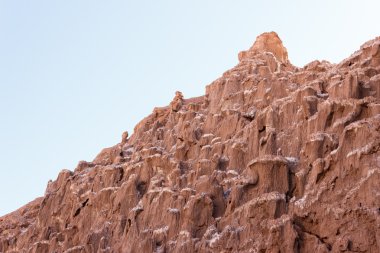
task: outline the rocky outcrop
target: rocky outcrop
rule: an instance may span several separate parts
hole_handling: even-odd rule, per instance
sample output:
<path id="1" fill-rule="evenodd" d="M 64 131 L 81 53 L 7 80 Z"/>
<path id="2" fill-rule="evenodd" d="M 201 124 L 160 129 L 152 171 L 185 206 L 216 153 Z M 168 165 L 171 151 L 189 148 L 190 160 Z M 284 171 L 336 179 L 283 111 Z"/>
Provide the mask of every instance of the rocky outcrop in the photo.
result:
<path id="1" fill-rule="evenodd" d="M 92 252 L 356 252 L 380 252 L 380 37 L 366 43 L 350 57 L 337 64 L 316 60 L 300 69 L 289 63 L 287 50 L 274 32 L 260 35 L 250 49 L 239 54 L 239 64 L 206 87 L 206 95 L 186 100 L 179 91 L 168 107 L 157 108 L 137 125 L 132 135 L 123 134 L 121 143 L 103 150 L 92 162 L 81 161 L 74 171 L 63 170 L 54 182 L 49 182 L 45 196 L 8 215 L 0 218 L 0 252 L 63 252 L 67 253 Z"/>

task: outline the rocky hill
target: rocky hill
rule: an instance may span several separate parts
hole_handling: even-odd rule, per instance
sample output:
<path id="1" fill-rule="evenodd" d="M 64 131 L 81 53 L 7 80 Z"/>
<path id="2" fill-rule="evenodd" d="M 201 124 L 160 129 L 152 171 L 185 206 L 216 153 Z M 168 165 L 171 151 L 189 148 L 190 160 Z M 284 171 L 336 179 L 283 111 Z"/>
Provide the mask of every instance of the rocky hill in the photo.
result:
<path id="1" fill-rule="evenodd" d="M 12 213 L 0 218 L 0 252 L 70 253 L 115 252 L 283 252 L 380 252 L 380 36 L 366 43 L 355 53 L 337 65 L 324 61 L 314 61 L 301 68 L 293 66 L 288 59 L 288 52 L 275 32 L 261 34 L 250 49 L 239 53 L 239 64 L 208 85 L 204 96 L 187 99 L 178 91 L 169 106 L 157 108 L 137 125 L 132 136 L 125 132 L 120 143 L 104 150 L 91 162 L 80 161 L 75 171 L 63 170 L 54 182 L 49 182 L 45 195 Z"/>

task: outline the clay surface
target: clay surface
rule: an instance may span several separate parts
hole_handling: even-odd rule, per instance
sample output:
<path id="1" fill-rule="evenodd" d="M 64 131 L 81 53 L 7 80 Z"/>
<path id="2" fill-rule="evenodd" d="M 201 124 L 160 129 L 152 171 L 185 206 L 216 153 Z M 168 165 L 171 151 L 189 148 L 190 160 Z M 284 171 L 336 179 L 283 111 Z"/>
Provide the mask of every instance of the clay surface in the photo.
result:
<path id="1" fill-rule="evenodd" d="M 380 252 L 380 36 L 366 43 L 355 53 L 337 65 L 324 61 L 314 61 L 301 68 L 293 66 L 288 59 L 288 52 L 275 32 L 261 34 L 250 49 L 239 53 L 239 64 L 208 85 L 204 96 L 187 99 L 178 91 L 169 106 L 156 109 L 135 127 L 133 134 L 124 133 L 119 144 L 105 149 L 91 162 L 81 161 L 74 171 L 62 170 L 55 181 L 48 183 L 45 195 L 14 212 L 0 218 L 0 252 L 34 253 L 151 252 L 266 252 L 270 253 L 299 252 Z"/>

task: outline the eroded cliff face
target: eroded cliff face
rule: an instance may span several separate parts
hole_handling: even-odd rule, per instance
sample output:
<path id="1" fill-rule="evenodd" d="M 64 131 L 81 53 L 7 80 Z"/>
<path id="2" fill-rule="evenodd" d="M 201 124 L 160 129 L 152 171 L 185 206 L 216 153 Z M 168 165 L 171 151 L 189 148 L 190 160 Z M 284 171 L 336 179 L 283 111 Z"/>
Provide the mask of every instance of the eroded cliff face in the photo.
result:
<path id="1" fill-rule="evenodd" d="M 287 52 L 276 33 L 261 34 L 250 50 L 239 53 L 239 64 L 207 87 L 205 96 L 185 100 L 179 91 L 168 107 L 157 108 L 136 126 L 133 135 L 123 134 L 121 143 L 103 150 L 92 162 L 80 162 L 74 172 L 65 170 L 60 173 L 57 180 L 48 184 L 45 196 L 0 219 L 0 252 L 76 253 L 85 252 L 325 252 L 380 252 L 380 37 L 366 43 L 354 54 L 337 65 L 326 62 L 314 61 L 302 68 L 297 68 L 289 62 Z"/>

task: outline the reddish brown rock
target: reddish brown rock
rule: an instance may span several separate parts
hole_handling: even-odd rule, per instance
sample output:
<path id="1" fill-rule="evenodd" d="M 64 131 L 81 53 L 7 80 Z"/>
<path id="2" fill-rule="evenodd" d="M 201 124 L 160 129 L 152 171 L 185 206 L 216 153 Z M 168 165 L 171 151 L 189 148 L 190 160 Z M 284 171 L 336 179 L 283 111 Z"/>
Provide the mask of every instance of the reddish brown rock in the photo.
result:
<path id="1" fill-rule="evenodd" d="M 239 53 L 239 59 L 240 61 L 253 58 L 258 54 L 269 53 L 273 55 L 279 62 L 284 63 L 289 63 L 287 50 L 283 45 L 281 40 L 275 32 L 270 32 L 268 33 L 264 33 L 257 37 L 255 42 L 251 48 L 247 51 L 243 51 Z M 275 65 L 272 69 L 276 67 Z"/>
<path id="2" fill-rule="evenodd" d="M 0 252 L 79 252 L 338 252 L 380 252 L 380 37 L 366 43 L 350 57 L 335 65 L 324 61 L 314 61 L 302 68 L 295 67 L 288 61 L 288 53 L 276 33 L 261 34 L 250 49 L 239 54 L 239 64 L 206 87 L 206 96 L 187 99 L 178 91 L 169 106 L 157 108 L 136 126 L 132 135 L 123 134 L 121 143 L 105 149 L 91 162 L 81 161 L 74 172 L 63 170 L 54 182 L 49 182 L 44 196 L 10 214 L 0 218 Z"/>

